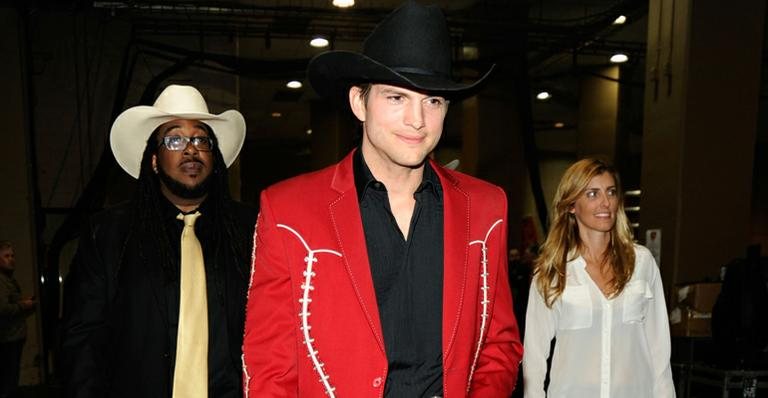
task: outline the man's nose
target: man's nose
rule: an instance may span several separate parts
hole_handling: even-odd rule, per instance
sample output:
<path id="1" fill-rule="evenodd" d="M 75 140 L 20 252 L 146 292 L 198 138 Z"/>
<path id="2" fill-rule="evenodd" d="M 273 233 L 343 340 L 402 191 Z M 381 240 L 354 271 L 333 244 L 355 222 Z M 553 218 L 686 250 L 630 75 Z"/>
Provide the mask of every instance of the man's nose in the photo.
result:
<path id="1" fill-rule="evenodd" d="M 197 155 L 199 151 L 192 143 L 192 140 L 189 140 L 186 144 L 185 149 L 184 147 L 183 153 L 186 155 Z"/>
<path id="2" fill-rule="evenodd" d="M 408 108 L 405 123 L 413 127 L 414 129 L 419 130 L 424 127 L 424 115 L 423 104 L 415 100 Z"/>

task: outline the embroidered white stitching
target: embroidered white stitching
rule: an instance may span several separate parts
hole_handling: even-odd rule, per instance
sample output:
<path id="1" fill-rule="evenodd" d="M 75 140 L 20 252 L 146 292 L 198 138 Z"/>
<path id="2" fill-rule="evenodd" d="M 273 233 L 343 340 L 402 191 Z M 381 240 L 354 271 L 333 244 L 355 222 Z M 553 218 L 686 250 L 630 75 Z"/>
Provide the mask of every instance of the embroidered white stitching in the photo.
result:
<path id="1" fill-rule="evenodd" d="M 313 270 L 313 265 L 319 261 L 315 256 L 316 253 L 327 253 L 342 257 L 341 253 L 328 249 L 311 249 L 302 236 L 292 228 L 283 224 L 277 224 L 277 227 L 283 228 L 294 234 L 300 241 L 307 251 L 307 256 L 303 259 L 307 266 L 303 272 L 305 279 L 301 286 L 303 292 L 302 297 L 299 301 L 302 305 L 302 309 L 299 315 L 302 323 L 301 329 L 304 337 L 304 343 L 308 351 L 308 355 L 311 359 L 314 367 L 320 377 L 319 381 L 323 384 L 326 394 L 330 397 L 335 398 L 335 387 L 331 386 L 329 379 L 329 375 L 324 372 L 324 365 L 319 359 L 318 353 L 313 344 L 314 340 L 310 335 L 311 324 L 309 326 L 309 303 L 313 302 L 310 297 L 310 293 L 314 288 L 311 283 L 316 274 Z"/>
<path id="2" fill-rule="evenodd" d="M 244 374 L 245 381 L 244 382 L 244 398 L 248 398 L 249 396 L 249 386 L 251 377 L 248 373 L 246 364 L 245 359 L 245 354 L 241 354 L 241 361 Z"/>
<path id="3" fill-rule="evenodd" d="M 249 283 L 248 285 L 247 296 L 249 296 L 253 282 L 254 268 L 256 250 L 257 244 L 258 228 L 259 222 L 261 218 L 261 213 L 259 213 L 255 224 L 253 240 L 252 247 L 251 262 Z M 249 388 L 251 376 L 248 372 L 245 359 L 245 353 L 241 354 L 242 369 L 244 376 L 244 398 L 249 398 Z"/>
<path id="4" fill-rule="evenodd" d="M 483 293 L 483 297 L 481 302 L 482 308 L 480 331 L 476 349 L 470 370 L 468 379 L 467 392 L 469 392 L 471 387 L 471 383 L 476 367 L 480 352 L 483 343 L 488 314 L 488 305 L 490 302 L 488 298 L 488 289 L 489 291 L 488 275 L 487 241 L 493 229 L 503 221 L 502 219 L 498 219 L 489 229 L 486 234 L 484 240 L 479 240 L 471 241 L 468 245 L 481 244 L 482 258 L 481 262 L 482 266 L 482 271 L 481 275 L 482 281 L 482 285 L 481 289 Z"/>

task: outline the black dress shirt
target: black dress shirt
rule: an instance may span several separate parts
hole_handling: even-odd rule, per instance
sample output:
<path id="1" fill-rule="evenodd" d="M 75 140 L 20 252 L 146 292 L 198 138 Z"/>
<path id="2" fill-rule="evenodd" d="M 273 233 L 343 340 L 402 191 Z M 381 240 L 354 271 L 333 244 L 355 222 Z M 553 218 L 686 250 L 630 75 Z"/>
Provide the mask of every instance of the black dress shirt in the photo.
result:
<path id="1" fill-rule="evenodd" d="M 424 397 L 441 396 L 443 392 L 442 344 L 443 247 L 443 195 L 439 179 L 429 164 L 425 164 L 422 182 L 414 194 L 416 201 L 410 223 L 409 236 L 404 237 L 391 210 L 386 187 L 372 175 L 363 158 L 362 151 L 357 150 L 354 160 L 354 174 L 368 254 L 389 367 L 385 388 L 385 397 Z"/>
<path id="2" fill-rule="evenodd" d="M 210 216 L 207 216 L 207 202 L 203 202 L 197 210 L 201 213 L 195 223 L 195 233 L 202 246 L 206 275 L 209 340 L 208 345 L 209 397 L 239 397 L 240 386 L 239 369 L 234 367 L 229 357 L 230 349 L 230 343 L 227 331 L 227 322 L 223 271 L 217 272 L 217 268 L 222 264 L 221 259 L 216 259 L 213 253 L 214 249 L 213 234 Z M 165 204 L 163 209 L 169 241 L 173 250 L 171 258 L 175 266 L 174 270 L 176 277 L 171 280 L 166 289 L 167 295 L 171 348 L 175 354 L 178 325 L 180 299 L 180 242 L 184 224 L 183 220 L 178 220 L 177 216 L 182 212 L 169 202 L 163 199 Z"/>

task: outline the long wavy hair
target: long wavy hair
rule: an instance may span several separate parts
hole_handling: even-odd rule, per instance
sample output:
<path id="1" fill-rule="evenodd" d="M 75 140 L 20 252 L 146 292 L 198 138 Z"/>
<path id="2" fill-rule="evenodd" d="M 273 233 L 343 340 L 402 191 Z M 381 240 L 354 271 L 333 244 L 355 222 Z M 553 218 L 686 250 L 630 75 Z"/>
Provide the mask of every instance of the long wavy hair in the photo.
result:
<path id="1" fill-rule="evenodd" d="M 566 282 L 566 264 L 578 256 L 582 247 L 576 217 L 570 211 L 579 197 L 584 194 L 591 179 L 604 173 L 609 173 L 615 181 L 618 203 L 615 225 L 611 231 L 611 239 L 603 260 L 611 266 L 613 277 L 609 284 L 611 297 L 618 296 L 633 275 L 635 258 L 632 234 L 624 208 L 624 199 L 618 172 L 607 163 L 595 158 L 586 158 L 575 163 L 566 170 L 558 186 L 552 206 L 551 226 L 534 267 L 534 280 L 547 306 L 551 308 L 554 303 L 563 292 Z"/>

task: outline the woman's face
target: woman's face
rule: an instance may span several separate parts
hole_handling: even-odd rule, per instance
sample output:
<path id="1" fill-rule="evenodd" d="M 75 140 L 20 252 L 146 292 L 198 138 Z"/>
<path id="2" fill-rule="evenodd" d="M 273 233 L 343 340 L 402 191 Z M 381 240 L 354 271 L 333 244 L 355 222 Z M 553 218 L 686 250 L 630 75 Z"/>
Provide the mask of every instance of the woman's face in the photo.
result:
<path id="1" fill-rule="evenodd" d="M 615 224 L 618 205 L 618 193 L 614 178 L 610 173 L 606 172 L 592 178 L 586 188 L 571 207 L 570 212 L 575 216 L 580 232 L 587 232 L 591 231 L 600 232 L 610 232 L 613 228 Z"/>

